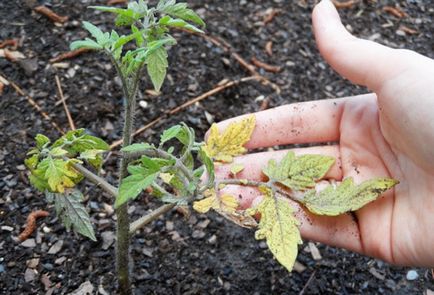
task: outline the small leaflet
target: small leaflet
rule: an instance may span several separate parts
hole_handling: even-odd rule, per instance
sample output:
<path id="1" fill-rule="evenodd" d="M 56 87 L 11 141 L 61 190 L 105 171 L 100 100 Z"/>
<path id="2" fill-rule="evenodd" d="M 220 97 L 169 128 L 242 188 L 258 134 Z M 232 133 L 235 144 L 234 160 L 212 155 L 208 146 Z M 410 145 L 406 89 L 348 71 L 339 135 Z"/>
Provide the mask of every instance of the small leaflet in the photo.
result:
<path id="1" fill-rule="evenodd" d="M 238 206 L 238 202 L 236 198 L 232 196 L 224 193 L 221 197 L 217 197 L 217 195 L 214 189 L 209 189 L 204 192 L 205 198 L 199 201 L 193 202 L 193 209 L 200 213 L 207 213 L 211 209 L 219 210 L 230 213 L 235 211 Z"/>
<path id="2" fill-rule="evenodd" d="M 152 185 L 153 182 L 159 174 L 156 173 L 148 175 L 138 174 L 134 174 L 127 177 L 123 179 L 121 184 L 119 188 L 119 194 L 116 199 L 115 204 L 115 208 L 118 208 L 130 200 L 135 199 L 143 190 Z"/>
<path id="3" fill-rule="evenodd" d="M 288 152 L 284 158 L 278 163 L 274 160 L 270 160 L 267 167 L 263 169 L 264 174 L 268 176 L 272 180 L 278 182 L 291 189 L 296 190 L 305 190 L 314 187 L 316 182 L 325 176 L 325 175 L 334 163 L 335 159 L 332 157 L 320 155 L 309 155 L 295 156 L 295 152 Z"/>
<path id="4" fill-rule="evenodd" d="M 261 187 L 260 190 L 265 193 L 263 201 L 256 207 L 248 210 L 249 214 L 254 215 L 259 212 L 261 216 L 258 228 L 259 228 L 255 233 L 256 240 L 265 239 L 270 250 L 278 261 L 289 271 L 291 271 L 295 263 L 298 251 L 298 244 L 302 243 L 300 232 L 298 228 L 299 224 L 297 220 L 294 216 L 294 210 L 286 200 L 273 196 L 272 191 L 266 187 Z"/>
<path id="5" fill-rule="evenodd" d="M 359 185 L 355 185 L 352 178 L 348 178 L 335 188 L 332 184 L 319 192 L 312 190 L 308 192 L 301 201 L 313 214 L 321 215 L 336 216 L 349 211 L 356 211 L 368 203 L 375 200 L 384 192 L 398 184 L 398 181 L 386 178 L 379 178 L 366 181 Z"/>
<path id="6" fill-rule="evenodd" d="M 232 162 L 234 156 L 238 156 L 247 152 L 247 150 L 244 146 L 250 139 L 252 133 L 255 127 L 255 115 L 251 115 L 246 118 L 238 122 L 233 122 L 226 128 L 222 134 L 220 134 L 217 124 L 213 124 L 210 130 L 210 134 L 206 143 L 202 148 L 210 158 L 216 161 L 229 163 Z"/>
<path id="7" fill-rule="evenodd" d="M 199 201 L 193 202 L 193 209 L 200 213 L 207 213 L 211 209 L 212 209 L 225 218 L 234 223 L 242 227 L 249 228 L 256 228 L 257 224 L 256 220 L 250 215 L 245 213 L 247 211 L 240 210 L 236 210 L 239 205 L 238 200 L 234 197 L 228 194 L 224 194 L 220 197 L 217 196 L 213 188 L 209 190 L 205 191 L 205 198 Z"/>

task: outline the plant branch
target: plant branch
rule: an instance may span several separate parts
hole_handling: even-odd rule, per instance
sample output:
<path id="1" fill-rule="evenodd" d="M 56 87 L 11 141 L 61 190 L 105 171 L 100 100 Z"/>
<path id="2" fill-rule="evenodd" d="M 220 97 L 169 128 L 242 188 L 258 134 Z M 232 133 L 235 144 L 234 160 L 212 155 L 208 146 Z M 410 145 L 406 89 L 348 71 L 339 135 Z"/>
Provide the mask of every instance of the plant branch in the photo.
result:
<path id="1" fill-rule="evenodd" d="M 74 169 L 78 171 L 87 179 L 98 186 L 99 186 L 105 191 L 114 197 L 118 196 L 118 189 L 109 183 L 104 179 L 95 174 L 94 173 L 83 166 L 79 164 L 73 163 L 72 165 Z"/>
<path id="2" fill-rule="evenodd" d="M 138 219 L 132 223 L 131 223 L 129 231 L 130 234 L 134 234 L 137 230 L 145 226 L 151 222 L 155 220 L 160 216 L 166 213 L 172 209 L 177 205 L 175 204 L 165 204 L 146 215 Z"/>

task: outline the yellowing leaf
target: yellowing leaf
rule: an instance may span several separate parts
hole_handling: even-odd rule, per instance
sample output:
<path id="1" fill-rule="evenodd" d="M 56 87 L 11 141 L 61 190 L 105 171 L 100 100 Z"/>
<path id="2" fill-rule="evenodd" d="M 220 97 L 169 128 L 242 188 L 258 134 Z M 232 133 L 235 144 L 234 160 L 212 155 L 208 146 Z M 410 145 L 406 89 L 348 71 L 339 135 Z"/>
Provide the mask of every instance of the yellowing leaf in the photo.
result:
<path id="1" fill-rule="evenodd" d="M 298 227 L 299 223 L 293 214 L 294 210 L 286 200 L 274 197 L 270 189 L 266 189 L 266 195 L 261 203 L 256 208 L 249 210 L 250 214 L 261 213 L 261 218 L 259 224 L 259 228 L 255 233 L 255 239 L 266 239 L 269 248 L 277 260 L 289 271 L 291 271 L 296 259 L 298 251 L 298 244 L 302 243 L 301 237 Z"/>
<path id="2" fill-rule="evenodd" d="M 39 163 L 38 167 L 36 172 L 40 171 L 44 171 L 43 178 L 47 181 L 49 188 L 51 192 L 58 192 L 62 193 L 66 190 L 64 189 L 74 187 L 76 183 L 80 181 L 82 177 L 70 164 L 69 162 L 61 159 L 55 159 L 48 157 Z"/>
<path id="3" fill-rule="evenodd" d="M 214 189 L 205 191 L 204 193 L 206 197 L 199 201 L 193 202 L 193 209 L 200 213 L 207 213 L 211 209 L 215 209 L 213 210 L 220 211 L 230 213 L 235 212 L 239 204 L 236 198 L 232 196 L 224 193 L 221 197 L 217 197 Z"/>
<path id="4" fill-rule="evenodd" d="M 250 139 L 252 133 L 255 127 L 255 116 L 252 115 L 238 122 L 231 123 L 221 135 L 216 124 L 211 125 L 210 133 L 206 145 L 202 147 L 208 156 L 216 161 L 231 163 L 234 156 L 237 156 L 246 153 L 247 149 L 243 147 Z"/>
<path id="5" fill-rule="evenodd" d="M 234 176 L 243 170 L 244 170 L 244 165 L 240 164 L 234 164 L 230 167 L 230 171 Z"/>
<path id="6" fill-rule="evenodd" d="M 193 209 L 200 213 L 207 213 L 211 209 L 215 210 L 216 212 L 230 221 L 242 227 L 249 228 L 253 228 L 257 227 L 257 222 L 251 215 L 246 213 L 246 211 L 241 211 L 236 210 L 239 205 L 238 200 L 234 197 L 228 194 L 223 194 L 219 199 L 213 189 L 205 191 L 205 198 L 199 201 L 193 203 Z"/>
<path id="7" fill-rule="evenodd" d="M 322 215 L 336 216 L 349 211 L 354 211 L 359 209 L 368 203 L 375 200 L 379 195 L 398 184 L 398 181 L 392 179 L 382 178 L 374 179 L 366 181 L 359 185 L 354 185 L 352 178 L 346 178 L 341 184 L 336 187 L 331 185 L 319 192 L 313 190 L 307 193 L 301 201 L 313 214 Z"/>
<path id="8" fill-rule="evenodd" d="M 288 152 L 286 156 L 278 163 L 274 160 L 270 160 L 267 167 L 263 169 L 264 174 L 268 176 L 272 180 L 278 182 L 291 189 L 296 190 L 305 190 L 315 186 L 315 182 L 323 178 L 335 161 L 332 157 L 320 155 L 304 155 L 296 157 L 293 152 Z"/>

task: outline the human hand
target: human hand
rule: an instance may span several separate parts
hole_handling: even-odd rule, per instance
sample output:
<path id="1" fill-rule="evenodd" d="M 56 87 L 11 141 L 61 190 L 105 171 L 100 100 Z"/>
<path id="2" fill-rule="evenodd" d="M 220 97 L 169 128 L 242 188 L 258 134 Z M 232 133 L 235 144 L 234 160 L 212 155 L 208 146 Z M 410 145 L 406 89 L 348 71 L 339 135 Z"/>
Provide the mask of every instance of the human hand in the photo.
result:
<path id="1" fill-rule="evenodd" d="M 412 51 L 392 49 L 373 42 L 356 38 L 345 30 L 333 5 L 329 0 L 324 0 L 314 8 L 313 21 L 316 40 L 321 53 L 328 63 L 340 74 L 355 83 L 368 87 L 374 93 L 359 96 L 292 104 L 256 113 L 256 126 L 251 139 L 246 146 L 250 149 L 270 147 L 278 145 L 293 144 L 338 142 L 334 145 L 309 147 L 295 150 L 297 154 L 320 154 L 332 156 L 339 159 L 325 177 L 339 181 L 350 176 L 357 183 L 376 177 L 390 177 L 400 181 L 400 185 L 385 193 L 383 197 L 355 212 L 354 217 L 348 214 L 335 217 L 315 216 L 296 203 L 297 216 L 301 222 L 301 231 L 304 238 L 344 248 L 397 264 L 433 267 L 434 260 L 434 172 L 434 61 Z M 262 180 L 266 177 L 260 172 L 270 159 L 280 160 L 288 151 L 275 151 L 251 154 L 239 157 L 234 162 L 244 164 L 245 169 L 236 176 L 253 180 Z M 241 206 L 246 208 L 259 203 L 262 197 L 258 191 L 252 188 L 233 186 L 228 186 L 222 191 L 239 197 Z M 227 178 L 231 172 L 229 166 L 222 166 L 217 169 L 217 178 Z M 219 123 L 219 128 L 223 129 L 236 118 Z"/>

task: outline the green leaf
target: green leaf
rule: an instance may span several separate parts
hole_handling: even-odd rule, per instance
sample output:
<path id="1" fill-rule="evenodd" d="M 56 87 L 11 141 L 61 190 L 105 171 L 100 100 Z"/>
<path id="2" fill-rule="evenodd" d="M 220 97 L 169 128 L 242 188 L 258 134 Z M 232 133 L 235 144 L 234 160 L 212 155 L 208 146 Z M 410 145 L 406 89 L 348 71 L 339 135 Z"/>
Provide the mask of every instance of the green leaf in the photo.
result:
<path id="1" fill-rule="evenodd" d="M 72 226 L 74 231 L 81 234 L 86 237 L 90 238 L 91 240 L 96 241 L 94 230 L 91 223 L 89 215 L 86 210 L 82 202 L 84 198 L 81 192 L 77 190 L 66 191 L 64 194 L 55 194 L 55 199 L 54 197 L 56 211 L 58 215 L 69 232 Z"/>
<path id="2" fill-rule="evenodd" d="M 149 54 L 146 61 L 147 65 L 147 70 L 156 91 L 160 91 L 162 85 L 166 76 L 166 73 L 168 65 L 168 57 L 166 49 L 163 47 L 161 47 Z"/>
<path id="3" fill-rule="evenodd" d="M 36 143 L 36 147 L 40 150 L 41 150 L 45 147 L 50 143 L 50 139 L 44 135 L 42 134 L 37 134 L 35 138 Z"/>
<path id="4" fill-rule="evenodd" d="M 291 271 L 296 259 L 298 251 L 298 244 L 302 243 L 300 233 L 298 228 L 299 224 L 297 220 L 294 216 L 294 210 L 286 200 L 273 196 L 271 190 L 262 188 L 261 189 L 266 195 L 260 204 L 255 208 L 249 210 L 251 214 L 261 213 L 261 218 L 259 224 L 259 228 L 255 233 L 256 240 L 265 239 L 269 248 L 277 260 L 289 271 Z"/>
<path id="5" fill-rule="evenodd" d="M 206 167 L 202 166 L 198 168 L 193 171 L 193 175 L 196 179 L 200 179 L 205 171 L 205 168 Z"/>
<path id="6" fill-rule="evenodd" d="M 318 155 L 303 155 L 298 157 L 297 158 L 293 152 L 288 152 L 284 158 L 278 163 L 274 160 L 270 160 L 267 167 L 263 169 L 264 174 L 268 176 L 272 180 L 280 183 L 293 190 L 305 190 L 314 187 L 316 182 L 317 181 L 324 177 L 327 172 L 335 162 L 334 158 L 328 156 Z"/>
<path id="7" fill-rule="evenodd" d="M 115 22 L 116 26 L 128 25 L 129 26 L 133 24 L 135 22 L 140 19 L 141 15 L 137 13 L 130 8 L 126 9 L 116 8 L 117 7 L 96 6 L 92 6 L 88 7 L 91 8 L 102 11 L 107 12 L 113 13 L 117 15 Z"/>
<path id="8" fill-rule="evenodd" d="M 201 162 L 205 165 L 208 176 L 208 180 L 207 181 L 208 185 L 207 186 L 209 187 L 213 185 L 215 178 L 215 173 L 214 164 L 210 157 L 208 157 L 207 153 L 201 148 L 198 153 L 198 157 Z"/>
<path id="9" fill-rule="evenodd" d="M 169 16 L 163 16 L 159 21 L 159 25 L 178 28 L 183 28 L 190 31 L 199 33 L 203 33 L 205 32 L 196 27 L 192 25 L 181 19 L 174 19 Z"/>
<path id="10" fill-rule="evenodd" d="M 97 150 L 107 151 L 111 148 L 105 141 L 97 137 L 86 134 L 84 129 L 76 129 L 78 130 L 69 131 L 55 142 L 53 145 L 53 148 L 61 146 L 70 153 L 73 157 L 82 152 L 89 150 Z"/>
<path id="11" fill-rule="evenodd" d="M 301 201 L 313 214 L 321 215 L 336 216 L 349 211 L 356 211 L 368 203 L 373 201 L 384 192 L 395 186 L 399 182 L 395 180 L 386 178 L 381 178 L 369 180 L 364 182 L 359 185 L 355 185 L 352 178 L 346 178 L 341 184 L 336 187 L 330 185 L 320 192 L 316 192 L 315 190 L 308 191 L 307 193 Z"/>
<path id="12" fill-rule="evenodd" d="M 45 170 L 37 169 L 31 171 L 31 175 L 29 176 L 29 180 L 32 185 L 37 189 L 42 192 L 43 192 L 50 189 L 48 182 L 45 178 Z"/>
<path id="13" fill-rule="evenodd" d="M 88 38 L 84 39 L 86 40 L 81 40 L 75 41 L 70 44 L 70 48 L 71 50 L 75 50 L 83 48 L 95 50 L 99 50 L 104 48 L 96 42 Z"/>
<path id="14" fill-rule="evenodd" d="M 200 26 L 205 27 L 205 24 L 203 20 L 192 10 L 188 8 L 187 7 L 187 3 L 178 3 L 174 5 L 167 5 L 169 6 L 163 8 L 162 11 L 167 14 L 177 18 L 179 18 L 183 20 L 192 22 Z"/>
<path id="15" fill-rule="evenodd" d="M 102 32 L 98 27 L 89 22 L 85 21 L 83 23 L 83 27 L 87 30 L 88 30 L 90 34 L 94 37 L 97 43 L 98 44 L 103 47 L 109 43 L 110 39 L 110 35 L 111 34 Z"/>
<path id="16" fill-rule="evenodd" d="M 33 170 L 36 168 L 39 162 L 39 152 L 38 154 L 34 154 L 30 157 L 25 159 L 25 161 L 24 162 L 27 168 L 32 171 Z"/>
<path id="17" fill-rule="evenodd" d="M 120 186 L 119 193 L 115 203 L 115 208 L 118 208 L 130 200 L 134 199 L 145 189 L 151 185 L 158 175 L 159 174 L 155 173 L 145 177 L 141 174 L 136 174 L 126 177 L 122 182 Z"/>
<path id="18" fill-rule="evenodd" d="M 136 43 L 136 44 L 138 47 L 142 47 L 145 41 L 143 36 L 143 32 L 141 31 L 133 24 L 131 27 L 131 29 L 133 33 L 132 35 L 134 36 Z"/>
<path id="19" fill-rule="evenodd" d="M 180 125 L 175 125 L 164 131 L 160 138 L 160 146 L 161 146 L 168 141 L 176 137 L 182 129 L 182 126 Z"/>
<path id="20" fill-rule="evenodd" d="M 89 150 L 87 150 L 80 153 L 79 159 L 85 160 L 96 169 L 98 170 L 101 168 L 103 161 L 102 153 L 106 152 L 104 151 L 106 150 L 91 149 Z"/>
<path id="21" fill-rule="evenodd" d="M 130 153 L 141 152 L 151 149 L 153 146 L 147 143 L 137 143 L 128 146 L 121 149 L 122 152 L 126 152 Z"/>
<path id="22" fill-rule="evenodd" d="M 64 156 L 68 153 L 67 151 L 60 147 L 56 147 L 51 150 L 50 151 L 50 155 L 54 157 L 60 157 Z"/>

